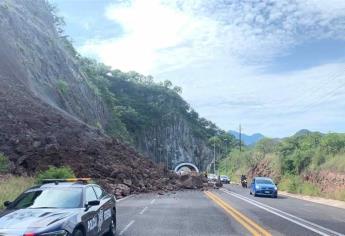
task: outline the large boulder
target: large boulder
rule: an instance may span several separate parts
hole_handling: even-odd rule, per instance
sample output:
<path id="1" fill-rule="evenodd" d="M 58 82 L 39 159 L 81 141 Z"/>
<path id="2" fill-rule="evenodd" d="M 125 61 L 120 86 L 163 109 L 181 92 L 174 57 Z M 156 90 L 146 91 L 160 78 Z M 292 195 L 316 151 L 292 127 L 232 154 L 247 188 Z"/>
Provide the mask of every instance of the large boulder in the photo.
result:
<path id="1" fill-rule="evenodd" d="M 199 189 L 203 188 L 203 180 L 202 176 L 198 176 L 190 175 L 186 174 L 188 175 L 181 175 L 178 180 L 178 184 L 181 188 L 188 189 Z"/>

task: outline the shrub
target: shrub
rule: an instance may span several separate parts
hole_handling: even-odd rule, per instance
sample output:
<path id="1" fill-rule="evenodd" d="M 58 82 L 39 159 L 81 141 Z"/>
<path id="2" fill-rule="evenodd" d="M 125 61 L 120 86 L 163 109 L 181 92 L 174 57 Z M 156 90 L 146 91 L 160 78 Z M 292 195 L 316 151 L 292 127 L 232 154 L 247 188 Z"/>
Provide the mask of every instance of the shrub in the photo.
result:
<path id="1" fill-rule="evenodd" d="M 66 81 L 60 79 L 59 81 L 58 79 L 57 85 L 58 89 L 62 94 L 66 94 L 67 93 L 69 88 L 67 82 L 64 82 Z"/>
<path id="2" fill-rule="evenodd" d="M 298 189 L 298 193 L 305 195 L 312 196 L 320 196 L 321 192 L 319 188 L 311 183 L 307 182 L 303 182 L 299 187 Z"/>
<path id="3" fill-rule="evenodd" d="M 342 154 L 338 154 L 333 157 L 330 157 L 326 159 L 325 163 L 324 163 L 321 165 L 321 169 L 332 171 L 341 172 L 345 172 L 345 154 L 341 153 Z"/>
<path id="4" fill-rule="evenodd" d="M 312 196 L 320 196 L 321 192 L 319 188 L 313 184 L 308 182 L 303 181 L 299 176 L 289 175 L 283 177 L 279 184 L 279 189 L 290 193 L 294 193 Z"/>
<path id="5" fill-rule="evenodd" d="M 298 189 L 300 184 L 301 184 L 301 181 L 298 176 L 290 175 L 288 175 L 283 177 L 279 184 L 279 189 L 292 193 L 298 193 Z"/>
<path id="6" fill-rule="evenodd" d="M 4 156 L 1 152 L 0 155 L 0 173 L 4 173 L 8 172 L 9 164 L 9 162 L 6 156 Z"/>
<path id="7" fill-rule="evenodd" d="M 70 167 L 64 167 L 66 166 L 61 167 L 57 167 L 51 166 L 47 170 L 40 172 L 37 176 L 36 181 L 39 183 L 41 183 L 43 179 L 58 179 L 71 178 L 75 178 L 75 175 L 73 171 Z"/>
<path id="8" fill-rule="evenodd" d="M 281 172 L 284 174 L 291 175 L 296 174 L 296 168 L 294 162 L 295 161 L 291 158 L 287 157 L 284 157 L 280 158 L 281 163 L 280 167 L 281 165 Z"/>

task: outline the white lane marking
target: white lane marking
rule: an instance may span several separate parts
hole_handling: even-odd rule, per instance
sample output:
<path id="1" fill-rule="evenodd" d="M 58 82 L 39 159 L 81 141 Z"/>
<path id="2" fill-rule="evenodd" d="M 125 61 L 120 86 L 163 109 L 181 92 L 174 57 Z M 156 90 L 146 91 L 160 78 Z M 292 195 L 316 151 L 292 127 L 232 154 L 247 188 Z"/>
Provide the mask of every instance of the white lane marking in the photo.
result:
<path id="1" fill-rule="evenodd" d="M 154 203 L 156 200 L 157 199 L 153 199 L 150 203 L 150 204 L 154 204 Z"/>
<path id="2" fill-rule="evenodd" d="M 134 220 L 130 221 L 130 223 L 118 234 L 121 235 L 131 227 L 135 222 L 135 220 Z"/>
<path id="3" fill-rule="evenodd" d="M 143 215 L 144 213 L 148 208 L 147 205 L 146 207 L 142 208 L 144 209 L 138 214 Z"/>
<path id="4" fill-rule="evenodd" d="M 278 216 L 283 218 L 300 226 L 310 230 L 321 235 L 327 236 L 330 234 L 327 234 L 317 229 L 311 227 L 305 224 L 308 224 L 325 231 L 328 233 L 339 236 L 345 236 L 345 235 L 327 228 L 301 218 L 280 210 L 269 206 L 260 202 L 248 198 L 236 193 L 233 193 L 225 189 L 221 189 L 221 192 L 222 191 L 237 198 L 247 202 L 258 207 Z"/>
<path id="5" fill-rule="evenodd" d="M 116 200 L 116 202 L 120 202 L 129 198 L 133 197 L 135 195 L 129 195 L 129 196 L 119 199 Z"/>
<path id="6" fill-rule="evenodd" d="M 307 224 L 314 225 L 312 226 L 317 227 L 325 231 L 329 231 L 327 232 L 329 233 L 341 236 L 345 236 L 345 235 L 327 228 L 326 228 L 322 226 L 312 222 L 296 216 L 283 211 L 272 207 L 257 201 L 250 199 L 239 194 L 237 194 L 237 195 L 245 198 L 254 202 L 258 204 L 276 211 L 286 215 L 290 217 L 294 218 Z M 227 191 L 230 193 L 232 193 L 228 191 L 229 190 L 225 190 Z"/>

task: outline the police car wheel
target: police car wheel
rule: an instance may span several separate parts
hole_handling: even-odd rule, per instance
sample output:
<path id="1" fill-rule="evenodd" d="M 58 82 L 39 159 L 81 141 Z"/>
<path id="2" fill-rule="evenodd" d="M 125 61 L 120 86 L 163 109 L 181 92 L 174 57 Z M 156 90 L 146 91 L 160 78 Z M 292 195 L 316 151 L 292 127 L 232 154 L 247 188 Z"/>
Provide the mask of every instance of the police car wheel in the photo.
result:
<path id="1" fill-rule="evenodd" d="M 78 229 L 74 230 L 74 232 L 72 234 L 72 236 L 84 236 L 84 234 L 82 230 Z"/>
<path id="2" fill-rule="evenodd" d="M 110 226 L 109 230 L 108 235 L 113 236 L 117 235 L 116 234 L 116 217 L 117 216 L 113 215 L 112 218 L 110 225 Z"/>

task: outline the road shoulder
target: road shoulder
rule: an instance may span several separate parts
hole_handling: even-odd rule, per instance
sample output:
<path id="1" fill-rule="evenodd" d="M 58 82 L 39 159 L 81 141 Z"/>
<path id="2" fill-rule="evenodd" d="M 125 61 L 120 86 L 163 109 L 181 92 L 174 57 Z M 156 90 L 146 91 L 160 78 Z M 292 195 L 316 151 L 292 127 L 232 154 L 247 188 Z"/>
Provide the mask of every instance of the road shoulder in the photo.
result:
<path id="1" fill-rule="evenodd" d="M 303 195 L 289 193 L 284 191 L 279 191 L 280 196 L 281 195 L 299 199 L 311 202 L 325 205 L 340 208 L 345 209 L 345 202 L 337 200 L 323 198 L 319 197 L 315 197 Z"/>

